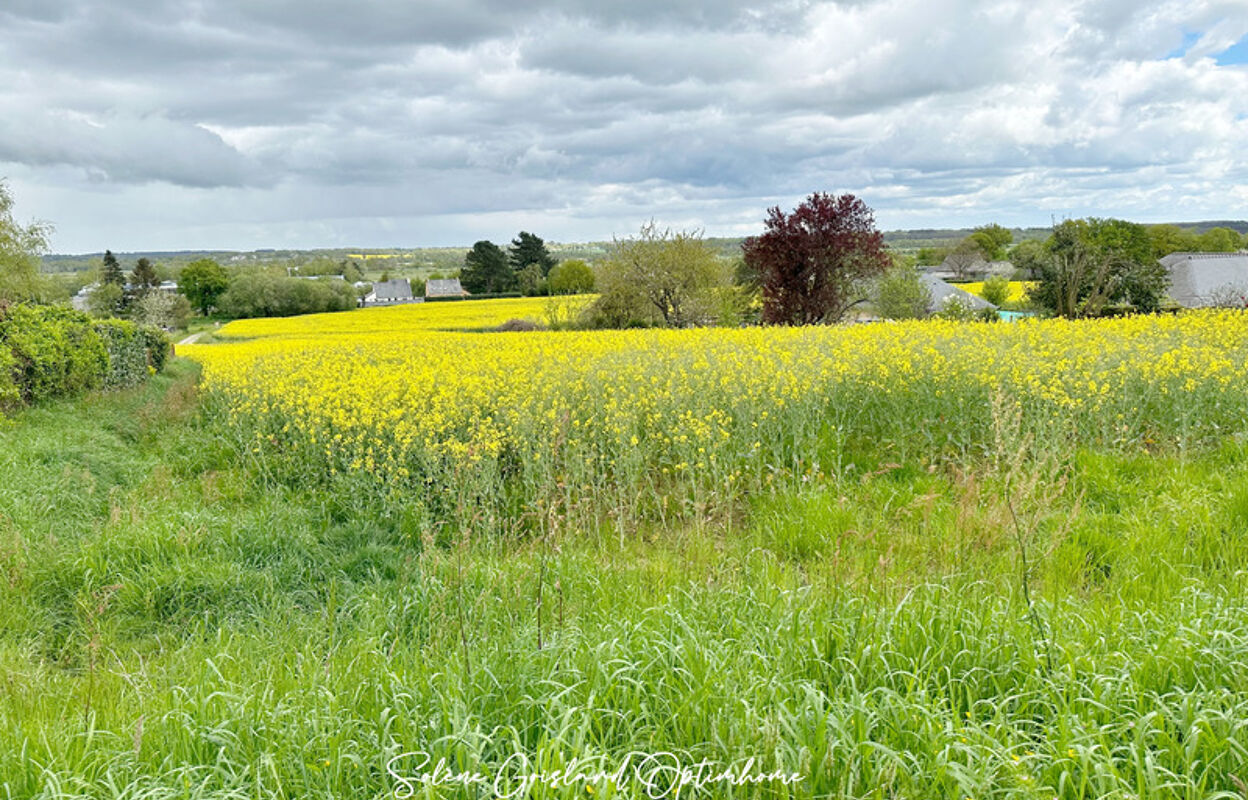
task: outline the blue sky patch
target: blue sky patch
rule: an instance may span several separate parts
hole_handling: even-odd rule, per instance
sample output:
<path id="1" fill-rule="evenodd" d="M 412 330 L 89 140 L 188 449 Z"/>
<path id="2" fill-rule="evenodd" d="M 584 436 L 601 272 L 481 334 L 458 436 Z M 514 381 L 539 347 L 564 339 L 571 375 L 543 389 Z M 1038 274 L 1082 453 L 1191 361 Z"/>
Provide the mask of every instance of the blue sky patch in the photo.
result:
<path id="1" fill-rule="evenodd" d="M 1218 54 L 1215 59 L 1217 64 L 1225 66 L 1226 65 L 1248 64 L 1248 36 L 1246 36 L 1234 45 Z"/>

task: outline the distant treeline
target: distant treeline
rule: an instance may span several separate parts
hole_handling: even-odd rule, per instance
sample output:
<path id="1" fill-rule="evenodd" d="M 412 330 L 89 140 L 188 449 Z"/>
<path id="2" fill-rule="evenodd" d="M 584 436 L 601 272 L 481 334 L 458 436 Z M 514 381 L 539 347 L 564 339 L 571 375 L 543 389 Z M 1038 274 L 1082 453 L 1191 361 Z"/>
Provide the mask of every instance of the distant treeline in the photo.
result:
<path id="1" fill-rule="evenodd" d="M 370 274 L 383 271 L 400 272 L 416 271 L 449 273 L 460 269 L 471 246 L 453 247 L 389 249 L 346 248 L 342 249 L 292 250 L 265 249 L 247 252 L 229 251 L 162 251 L 117 253 L 118 257 L 129 262 L 144 257 L 163 266 L 171 279 L 181 267 L 199 259 L 210 258 L 228 267 L 275 266 L 310 267 L 318 263 L 349 261 Z M 954 245 L 973 232 L 973 228 L 959 229 L 912 229 L 883 232 L 885 243 L 895 250 L 907 251 L 927 247 L 940 247 Z M 546 243 L 551 253 L 558 260 L 579 259 L 592 263 L 603 259 L 611 249 L 611 241 L 577 243 Z M 101 253 L 43 255 L 43 270 L 47 273 L 87 272 L 99 265 Z M 1213 228 L 1228 228 L 1241 234 L 1248 234 L 1248 220 L 1216 220 L 1185 223 L 1168 223 L 1192 233 L 1202 234 Z M 739 256 L 743 237 L 708 237 L 703 240 L 724 257 Z M 1011 228 L 1015 242 L 1031 239 L 1044 239 L 1052 232 L 1050 227 Z"/>

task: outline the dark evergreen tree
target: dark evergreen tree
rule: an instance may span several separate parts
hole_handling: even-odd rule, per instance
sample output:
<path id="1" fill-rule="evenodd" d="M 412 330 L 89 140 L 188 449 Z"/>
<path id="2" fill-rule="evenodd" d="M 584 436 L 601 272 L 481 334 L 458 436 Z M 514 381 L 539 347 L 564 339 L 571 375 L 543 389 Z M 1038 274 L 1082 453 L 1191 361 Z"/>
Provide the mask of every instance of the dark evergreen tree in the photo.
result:
<path id="1" fill-rule="evenodd" d="M 540 267 L 542 278 L 547 277 L 557 261 L 550 253 L 545 244 L 543 239 L 531 233 L 523 231 L 512 241 L 508 254 L 508 260 L 513 271 L 518 274 L 533 263 Z"/>
<path id="2" fill-rule="evenodd" d="M 141 257 L 137 262 L 130 276 L 130 280 L 123 297 L 121 312 L 128 317 L 138 302 L 150 291 L 159 286 L 160 280 L 156 272 L 155 268 L 147 258 Z"/>
<path id="3" fill-rule="evenodd" d="M 103 259 L 103 264 L 101 274 L 101 282 L 105 284 L 114 284 L 122 287 L 125 283 L 125 276 L 119 262 L 111 250 L 106 250 Z"/>
<path id="4" fill-rule="evenodd" d="M 509 264 L 506 253 L 496 245 L 488 241 L 478 241 L 466 255 L 463 269 L 460 274 L 461 286 L 472 294 L 488 294 L 512 291 L 515 287 L 517 281 L 516 274 Z"/>
<path id="5" fill-rule="evenodd" d="M 160 280 L 153 264 L 146 258 L 139 258 L 131 275 L 131 285 L 137 291 L 142 292 L 159 286 Z"/>

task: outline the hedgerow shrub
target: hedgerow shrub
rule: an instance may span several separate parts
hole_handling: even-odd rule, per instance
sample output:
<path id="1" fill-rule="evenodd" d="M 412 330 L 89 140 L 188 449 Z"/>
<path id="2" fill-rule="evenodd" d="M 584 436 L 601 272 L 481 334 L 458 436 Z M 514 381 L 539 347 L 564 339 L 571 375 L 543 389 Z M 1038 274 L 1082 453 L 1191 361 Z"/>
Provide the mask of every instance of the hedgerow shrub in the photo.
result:
<path id="1" fill-rule="evenodd" d="M 453 302 L 473 300 L 498 299 L 502 299 L 519 298 L 525 296 L 519 292 L 497 292 L 495 293 L 483 293 L 466 296 L 460 296 L 456 295 L 448 296 L 425 297 L 425 302 L 429 303 L 438 302 Z"/>
<path id="2" fill-rule="evenodd" d="M 119 320 L 95 320 L 86 314 L 63 306 L 19 304 L 0 308 L 0 407 L 12 407 L 22 403 L 33 403 L 59 396 L 72 395 L 98 388 L 114 388 L 135 385 L 163 367 L 169 351 L 169 340 L 160 330 Z"/>
<path id="3" fill-rule="evenodd" d="M 16 362 L 13 375 L 24 402 L 36 402 L 60 395 L 73 394 L 101 386 L 109 368 L 109 356 L 102 337 L 97 333 L 90 316 L 61 306 L 34 306 L 19 304 L 8 308 L 0 325 L 0 336 Z"/>
<path id="4" fill-rule="evenodd" d="M 141 341 L 145 352 L 148 365 L 157 372 L 162 372 L 171 350 L 171 343 L 167 334 L 157 327 L 150 325 L 138 325 L 137 330 L 138 337 Z"/>
<path id="5" fill-rule="evenodd" d="M 104 379 L 105 388 L 117 388 L 137 385 L 148 377 L 148 359 L 144 341 L 134 324 L 121 320 L 107 319 L 96 322 L 96 330 L 101 336 L 108 352 L 109 360 L 109 368 Z"/>
<path id="6" fill-rule="evenodd" d="M 241 274 L 232 281 L 229 288 L 220 298 L 217 304 L 223 316 L 238 318 L 272 317 L 343 311 L 357 308 L 358 296 L 352 285 L 340 280 L 312 280 L 255 272 Z"/>
<path id="7" fill-rule="evenodd" d="M 8 347 L 0 346 L 0 410 L 15 406 L 20 403 L 21 395 L 14 377 L 16 361 Z"/>

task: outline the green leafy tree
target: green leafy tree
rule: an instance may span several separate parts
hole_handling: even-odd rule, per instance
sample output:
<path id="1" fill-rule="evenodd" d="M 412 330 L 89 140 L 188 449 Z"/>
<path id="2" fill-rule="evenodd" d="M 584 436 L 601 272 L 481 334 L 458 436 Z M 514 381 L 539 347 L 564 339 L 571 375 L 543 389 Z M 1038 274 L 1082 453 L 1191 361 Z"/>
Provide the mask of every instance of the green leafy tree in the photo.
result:
<path id="1" fill-rule="evenodd" d="M 654 324 L 670 327 L 683 327 L 710 323 L 718 317 L 721 305 L 718 293 L 732 286 L 730 267 L 703 238 L 699 232 L 674 232 L 669 229 L 660 230 L 653 221 L 642 227 L 637 237 L 615 241 L 611 253 L 600 267 L 598 281 L 601 296 L 587 311 L 592 324 L 613 327 Z"/>
<path id="2" fill-rule="evenodd" d="M 991 261 L 997 261 L 1004 260 L 1008 246 L 1014 241 L 1012 232 L 996 223 L 993 223 L 975 228 L 968 238 L 978 245 L 984 258 Z"/>
<path id="3" fill-rule="evenodd" d="M 230 277 L 226 269 L 214 260 L 206 258 L 194 261 L 182 269 L 178 279 L 178 289 L 201 314 L 208 315 L 217 305 L 221 296 L 229 289 Z"/>
<path id="4" fill-rule="evenodd" d="M 344 260 L 341 264 L 341 273 L 345 281 L 352 283 L 363 281 L 365 277 L 365 273 L 359 264 L 353 260 Z"/>
<path id="5" fill-rule="evenodd" d="M 519 274 L 528 266 L 536 264 L 539 268 L 543 278 L 547 277 L 557 263 L 556 259 L 551 255 L 543 239 L 531 233 L 523 231 L 512 241 L 508 251 L 508 260 L 513 271 Z"/>
<path id="6" fill-rule="evenodd" d="M 238 274 L 231 280 L 229 289 L 219 299 L 219 309 L 223 315 L 235 318 L 285 316 L 348 310 L 358 306 L 358 295 L 354 287 L 345 281 L 332 279 L 314 280 L 296 278 L 261 270 Z"/>
<path id="7" fill-rule="evenodd" d="M 1087 317 L 1100 315 L 1111 305 L 1128 305 L 1140 311 L 1153 311 L 1159 308 L 1169 283 L 1169 275 L 1152 255 L 1152 243 L 1144 226 L 1122 220 L 1089 218 L 1085 220 L 1067 220 L 1056 227 L 1046 243 L 1047 256 L 1038 262 L 1035 272 L 1037 286 L 1029 293 L 1037 305 L 1063 317 Z"/>
<path id="8" fill-rule="evenodd" d="M 465 257 L 464 266 L 460 274 L 461 286 L 472 294 L 488 294 L 508 292 L 516 288 L 516 275 L 509 263 L 506 252 L 488 240 L 477 241 Z"/>
<path id="9" fill-rule="evenodd" d="M 595 279 L 593 271 L 585 261 L 580 259 L 571 259 L 562 262 L 552 269 L 549 276 L 548 287 L 551 294 L 559 295 L 589 293 L 593 291 L 595 286 Z"/>
<path id="10" fill-rule="evenodd" d="M 1029 278 L 1034 277 L 1042 263 L 1050 256 L 1043 240 L 1033 239 L 1026 239 L 1013 247 L 1008 254 L 1008 259 L 1013 265 L 1017 273 Z"/>
<path id="11" fill-rule="evenodd" d="M 527 296 L 537 296 L 546 294 L 548 290 L 548 280 L 543 276 L 540 265 L 531 262 L 516 273 L 516 279 L 517 287 L 521 293 Z"/>
<path id="12" fill-rule="evenodd" d="M 20 224 L 13 218 L 13 201 L 6 184 L 0 180 L 0 301 L 21 301 L 48 302 L 61 294 L 55 284 L 40 272 L 41 256 L 48 250 L 48 239 L 53 228 L 46 222 L 33 222 L 27 225 Z"/>
<path id="13" fill-rule="evenodd" d="M 923 282 L 918 271 L 914 268 L 905 266 L 893 266 L 878 280 L 872 300 L 876 313 L 881 317 L 887 319 L 917 319 L 927 316 L 932 301 L 931 292 Z"/>
<path id="14" fill-rule="evenodd" d="M 1238 251 L 1241 241 L 1239 234 L 1233 230 L 1223 227 L 1214 227 L 1199 236 L 1197 243 L 1199 252 L 1219 252 L 1224 253 Z"/>
<path id="15" fill-rule="evenodd" d="M 1148 225 L 1147 232 L 1150 243 L 1151 253 L 1154 258 L 1160 258 L 1175 252 L 1188 252 L 1195 251 L 1200 249 L 1195 235 L 1173 224 Z"/>
<path id="16" fill-rule="evenodd" d="M 124 290 L 121 284 L 110 282 L 103 282 L 91 290 L 87 298 L 87 309 L 93 316 L 104 318 L 118 316 L 121 310 L 124 299 Z"/>

